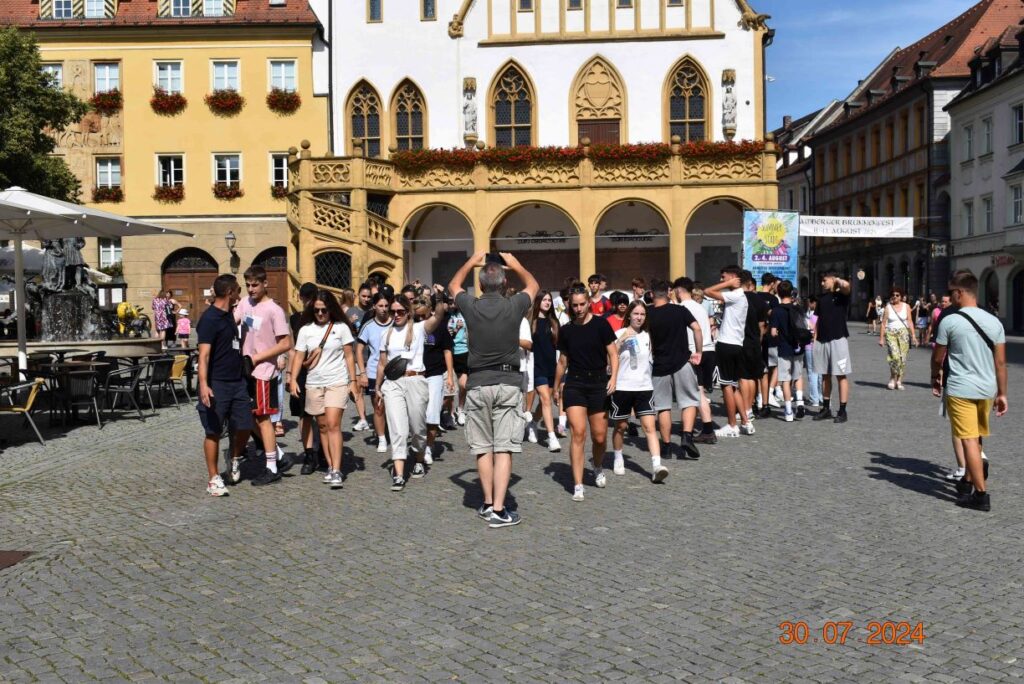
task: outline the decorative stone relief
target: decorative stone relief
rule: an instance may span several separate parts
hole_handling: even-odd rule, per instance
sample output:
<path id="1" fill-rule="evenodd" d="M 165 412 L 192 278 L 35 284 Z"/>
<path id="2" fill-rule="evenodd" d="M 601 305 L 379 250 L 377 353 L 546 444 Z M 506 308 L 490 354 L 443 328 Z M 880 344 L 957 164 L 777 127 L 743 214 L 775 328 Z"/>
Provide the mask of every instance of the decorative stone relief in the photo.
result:
<path id="1" fill-rule="evenodd" d="M 737 129 L 737 100 L 733 91 L 735 83 L 736 75 L 735 70 L 731 69 L 727 69 L 723 71 L 722 81 L 724 88 L 722 117 L 723 131 L 725 136 L 728 140 L 732 140 L 735 136 Z"/>
<path id="2" fill-rule="evenodd" d="M 365 177 L 367 184 L 381 186 L 391 186 L 393 172 L 391 166 L 384 164 L 372 162 L 367 162 L 365 168 Z"/>
<path id="3" fill-rule="evenodd" d="M 683 161 L 683 181 L 749 179 L 756 180 L 761 178 L 761 158 L 760 156 L 747 159 L 742 158 L 722 161 Z"/>
<path id="4" fill-rule="evenodd" d="M 524 168 L 513 168 L 489 167 L 488 182 L 495 185 L 557 184 L 579 183 L 579 166 L 573 162 L 572 164 L 550 164 L 536 165 Z"/>
<path id="5" fill-rule="evenodd" d="M 478 122 L 476 98 L 476 78 L 464 78 L 463 85 L 463 108 L 464 130 L 464 139 L 466 142 L 473 143 L 478 139 Z"/>
<path id="6" fill-rule="evenodd" d="M 314 227 L 345 233 L 351 232 L 351 211 L 340 207 L 335 207 L 319 202 L 313 201 L 313 221 Z"/>
<path id="7" fill-rule="evenodd" d="M 54 154 L 61 155 L 74 175 L 82 182 L 84 188 L 95 186 L 94 156 L 103 154 L 118 155 L 123 151 L 123 126 L 120 112 L 109 117 L 90 110 L 79 122 L 73 123 L 62 130 L 51 132 L 56 144 Z M 88 100 L 92 94 L 89 80 L 90 64 L 87 60 L 70 60 L 64 62 L 65 86 L 69 91 L 83 100 Z"/>
<path id="8" fill-rule="evenodd" d="M 401 188 L 424 188 L 447 187 L 464 187 L 472 185 L 472 171 L 454 171 L 446 169 L 431 169 L 421 174 L 413 175 L 399 174 L 399 180 Z"/>
<path id="9" fill-rule="evenodd" d="M 595 182 L 619 183 L 650 182 L 668 180 L 670 176 L 670 168 L 668 162 L 656 165 L 639 163 L 622 163 L 595 165 L 593 171 L 593 178 Z"/>
<path id="10" fill-rule="evenodd" d="M 395 226 L 391 225 L 372 215 L 368 215 L 367 226 L 368 237 L 377 242 L 383 245 L 389 246 L 393 244 L 394 240 L 394 236 Z"/>
<path id="11" fill-rule="evenodd" d="M 611 68 L 601 58 L 594 58 L 578 81 L 574 95 L 574 101 L 577 119 L 623 119 L 623 87 Z"/>
<path id="12" fill-rule="evenodd" d="M 312 176 L 315 183 L 320 184 L 326 184 L 330 185 L 345 184 L 350 181 L 351 171 L 350 164 L 347 162 L 314 162 L 312 169 Z"/>

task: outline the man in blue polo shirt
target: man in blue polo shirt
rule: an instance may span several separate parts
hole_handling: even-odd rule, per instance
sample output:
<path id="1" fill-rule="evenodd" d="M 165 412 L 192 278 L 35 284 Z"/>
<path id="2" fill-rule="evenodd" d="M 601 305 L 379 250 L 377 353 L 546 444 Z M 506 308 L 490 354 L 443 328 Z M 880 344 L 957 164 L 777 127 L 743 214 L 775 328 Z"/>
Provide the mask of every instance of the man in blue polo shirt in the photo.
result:
<path id="1" fill-rule="evenodd" d="M 231 479 L 234 484 L 239 481 L 241 455 L 252 428 L 252 409 L 246 383 L 242 373 L 242 357 L 238 328 L 234 320 L 233 309 L 240 299 L 240 287 L 235 276 L 224 274 L 217 277 L 213 285 L 215 301 L 202 315 L 197 325 L 198 349 L 199 416 L 205 432 L 204 449 L 209 478 L 207 492 L 213 496 L 225 496 L 228 492 L 218 471 L 219 446 L 224 424 L 227 420 L 235 431 L 232 444 Z"/>

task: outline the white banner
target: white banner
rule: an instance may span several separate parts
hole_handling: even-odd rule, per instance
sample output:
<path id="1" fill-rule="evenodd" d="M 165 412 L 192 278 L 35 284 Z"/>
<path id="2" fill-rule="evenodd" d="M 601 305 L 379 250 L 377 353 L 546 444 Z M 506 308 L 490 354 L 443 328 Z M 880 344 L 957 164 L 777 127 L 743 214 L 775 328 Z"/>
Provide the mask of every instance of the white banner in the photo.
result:
<path id="1" fill-rule="evenodd" d="M 861 238 L 914 238 L 914 221 L 912 217 L 857 217 L 811 216 L 801 215 L 800 220 L 799 236 Z"/>

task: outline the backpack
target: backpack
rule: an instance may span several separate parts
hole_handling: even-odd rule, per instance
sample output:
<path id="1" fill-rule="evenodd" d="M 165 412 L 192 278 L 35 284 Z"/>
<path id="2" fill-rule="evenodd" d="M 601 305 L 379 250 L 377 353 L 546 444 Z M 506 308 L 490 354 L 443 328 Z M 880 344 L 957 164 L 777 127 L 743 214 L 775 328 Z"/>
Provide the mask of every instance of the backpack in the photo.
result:
<path id="1" fill-rule="evenodd" d="M 799 311 L 797 307 L 792 304 L 783 304 L 782 307 L 787 311 L 788 317 L 788 326 L 786 340 L 794 349 L 799 349 L 804 347 L 812 342 L 813 336 L 811 332 L 807 327 L 806 320 L 802 312 Z"/>

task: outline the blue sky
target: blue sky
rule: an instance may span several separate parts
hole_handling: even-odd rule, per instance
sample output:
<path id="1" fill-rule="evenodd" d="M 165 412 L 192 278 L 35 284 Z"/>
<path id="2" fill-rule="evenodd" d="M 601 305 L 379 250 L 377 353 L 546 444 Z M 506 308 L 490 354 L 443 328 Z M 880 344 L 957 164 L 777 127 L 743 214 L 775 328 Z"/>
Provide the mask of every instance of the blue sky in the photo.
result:
<path id="1" fill-rule="evenodd" d="M 952 19 L 974 4 L 971 0 L 749 0 L 756 11 L 772 15 L 769 25 L 777 30 L 774 43 L 767 51 L 766 73 L 776 80 L 767 83 L 768 105 L 767 127 L 771 130 L 781 126 L 783 114 L 796 118 L 822 107 L 831 99 L 842 99 L 895 47 L 905 47 Z"/>

